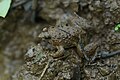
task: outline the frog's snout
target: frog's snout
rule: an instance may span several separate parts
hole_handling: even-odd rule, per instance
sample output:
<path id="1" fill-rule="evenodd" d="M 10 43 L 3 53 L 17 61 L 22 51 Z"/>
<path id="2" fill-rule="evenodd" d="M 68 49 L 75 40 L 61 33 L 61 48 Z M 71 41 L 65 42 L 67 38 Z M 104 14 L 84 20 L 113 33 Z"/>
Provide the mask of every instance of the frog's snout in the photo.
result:
<path id="1" fill-rule="evenodd" d="M 44 38 L 46 36 L 42 33 L 41 33 L 37 36 L 40 38 Z"/>
<path id="2" fill-rule="evenodd" d="M 38 37 L 41 39 L 45 38 L 49 38 L 51 36 L 47 33 L 49 32 L 43 32 L 41 33 L 40 33 Z"/>

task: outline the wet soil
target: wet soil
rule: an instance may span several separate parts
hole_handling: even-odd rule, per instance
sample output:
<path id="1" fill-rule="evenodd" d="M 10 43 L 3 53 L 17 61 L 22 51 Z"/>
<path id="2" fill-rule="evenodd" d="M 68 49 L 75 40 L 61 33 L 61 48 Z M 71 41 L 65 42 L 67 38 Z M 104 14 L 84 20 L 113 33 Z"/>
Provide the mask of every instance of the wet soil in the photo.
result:
<path id="1" fill-rule="evenodd" d="M 5 19 L 1 18 L 0 21 L 0 76 L 0 80 L 120 80 L 120 51 L 119 53 L 120 47 L 120 33 L 119 31 L 115 32 L 114 28 L 120 21 L 120 13 L 119 15 L 120 9 L 120 1 L 118 0 L 80 0 L 50 0 L 52 1 L 46 0 L 38 0 L 38 4 L 40 4 L 37 9 L 36 11 L 36 15 L 33 14 L 34 10 L 32 11 L 31 7 L 31 2 L 32 0 L 25 2 L 27 3 L 21 4 L 16 6 L 16 4 L 23 1 L 15 0 L 13 2 L 13 3 L 12 7 L 9 12 Z M 41 32 L 44 27 L 49 27 L 50 25 L 54 26 L 55 25 L 57 20 L 61 17 L 62 14 L 66 14 L 68 12 L 72 12 L 74 11 L 75 12 L 81 17 L 87 20 L 88 21 L 83 24 L 87 24 L 89 22 L 92 27 L 83 27 L 86 32 L 87 36 L 83 39 L 85 43 L 84 45 L 88 45 L 93 42 L 97 40 L 101 40 L 101 44 L 98 49 L 97 52 L 98 53 L 97 57 L 94 62 L 92 62 L 85 60 L 83 56 L 78 56 L 78 54 L 75 47 L 70 48 L 66 49 L 64 56 L 55 59 L 50 55 L 55 53 L 56 52 L 56 48 L 55 48 L 48 43 L 44 42 L 43 46 L 39 45 L 41 42 L 38 38 L 38 36 Z M 116 52 L 116 50 L 118 55 L 113 56 L 105 58 L 102 58 L 101 55 L 102 53 L 109 54 Z M 91 55 L 95 54 L 95 51 L 94 51 L 87 56 L 91 57 Z"/>

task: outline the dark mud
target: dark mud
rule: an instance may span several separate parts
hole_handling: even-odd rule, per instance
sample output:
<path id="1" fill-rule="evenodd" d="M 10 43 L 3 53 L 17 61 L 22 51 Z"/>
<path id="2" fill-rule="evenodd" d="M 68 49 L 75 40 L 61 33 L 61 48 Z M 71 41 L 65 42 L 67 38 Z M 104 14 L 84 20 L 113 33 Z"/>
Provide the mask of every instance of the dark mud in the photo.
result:
<path id="1" fill-rule="evenodd" d="M 0 80 L 120 80 L 120 45 L 120 33 L 119 31 L 115 32 L 114 28 L 120 21 L 120 1 L 118 0 L 63 0 L 38 0 L 38 4 L 37 8 L 33 7 L 31 3 L 32 3 L 32 0 L 28 1 L 26 0 L 25 4 L 24 1 L 14 0 L 10 10 L 6 18 L 4 19 L 0 18 L 0 66 Z M 44 27 L 50 27 L 50 25 L 55 26 L 56 22 L 63 14 L 69 13 L 71 12 L 75 12 L 81 17 L 87 21 L 80 22 L 84 25 L 88 24 L 91 26 L 87 26 L 85 27 L 81 26 L 86 32 L 86 36 L 82 39 L 83 43 L 84 48 L 85 47 L 86 51 L 90 50 L 91 52 L 88 53 L 88 57 L 91 58 L 96 52 L 98 53 L 95 60 L 92 62 L 88 61 L 84 59 L 83 55 L 79 56 L 77 52 L 75 47 L 73 47 L 65 49 L 65 54 L 62 56 L 55 59 L 51 56 L 53 54 L 58 50 L 50 44 L 46 42 L 41 42 L 38 37 Z M 101 41 L 101 43 L 97 49 L 95 48 L 92 52 L 91 49 L 88 45 L 95 46 L 90 43 L 94 43 L 97 39 Z M 107 54 L 111 55 L 112 53 L 116 52 L 116 50 L 118 55 L 116 55 L 108 57 L 104 57 Z M 23 2 L 20 5 L 19 2 Z M 102 54 L 104 54 L 102 58 L 101 56 Z M 39 44 L 42 43 L 42 45 Z"/>

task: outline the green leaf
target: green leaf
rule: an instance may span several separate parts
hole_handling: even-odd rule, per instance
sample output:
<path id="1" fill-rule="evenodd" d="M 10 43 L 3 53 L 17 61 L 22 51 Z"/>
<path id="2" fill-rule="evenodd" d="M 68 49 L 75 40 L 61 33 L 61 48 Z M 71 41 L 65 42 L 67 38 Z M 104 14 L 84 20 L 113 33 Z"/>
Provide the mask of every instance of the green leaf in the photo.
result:
<path id="1" fill-rule="evenodd" d="M 5 18 L 6 15 L 10 7 L 11 1 L 12 0 L 0 0 L 0 16 Z"/>
<path id="2" fill-rule="evenodd" d="M 115 27 L 115 31 L 118 31 L 120 28 L 120 24 L 117 24 Z"/>
<path id="3" fill-rule="evenodd" d="M 115 31 L 118 31 L 120 29 L 117 27 L 115 27 Z"/>
<path id="4" fill-rule="evenodd" d="M 118 23 L 116 27 L 120 28 L 120 23 L 119 25 Z"/>

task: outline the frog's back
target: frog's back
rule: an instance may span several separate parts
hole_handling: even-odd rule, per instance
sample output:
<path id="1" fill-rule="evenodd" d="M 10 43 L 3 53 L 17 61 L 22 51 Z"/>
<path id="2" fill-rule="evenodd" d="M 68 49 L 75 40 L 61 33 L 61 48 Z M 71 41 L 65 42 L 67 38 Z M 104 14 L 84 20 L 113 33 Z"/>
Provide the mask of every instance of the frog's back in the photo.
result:
<path id="1" fill-rule="evenodd" d="M 74 21 L 70 19 L 69 16 L 67 16 L 66 14 L 62 16 L 60 20 L 58 20 L 56 26 L 54 27 L 50 27 L 48 31 L 48 32 L 51 36 L 51 40 L 52 44 L 57 45 L 55 46 L 63 45 L 67 46 L 65 45 L 71 45 L 71 44 L 75 45 L 72 43 L 77 43 L 79 41 L 79 37 L 80 35 L 85 33 L 85 31 L 78 25 L 71 21 Z"/>
<path id="2" fill-rule="evenodd" d="M 61 45 L 65 46 L 69 46 L 73 45 L 71 46 L 75 45 L 72 43 L 77 42 L 78 42 L 78 37 L 79 39 L 78 35 L 79 37 L 79 30 L 80 29 L 69 26 L 65 27 L 66 26 L 62 27 L 64 26 L 60 27 L 61 26 L 57 27 L 51 27 L 48 32 L 49 32 L 49 33 L 51 36 L 51 41 L 53 45 L 57 46 Z"/>

